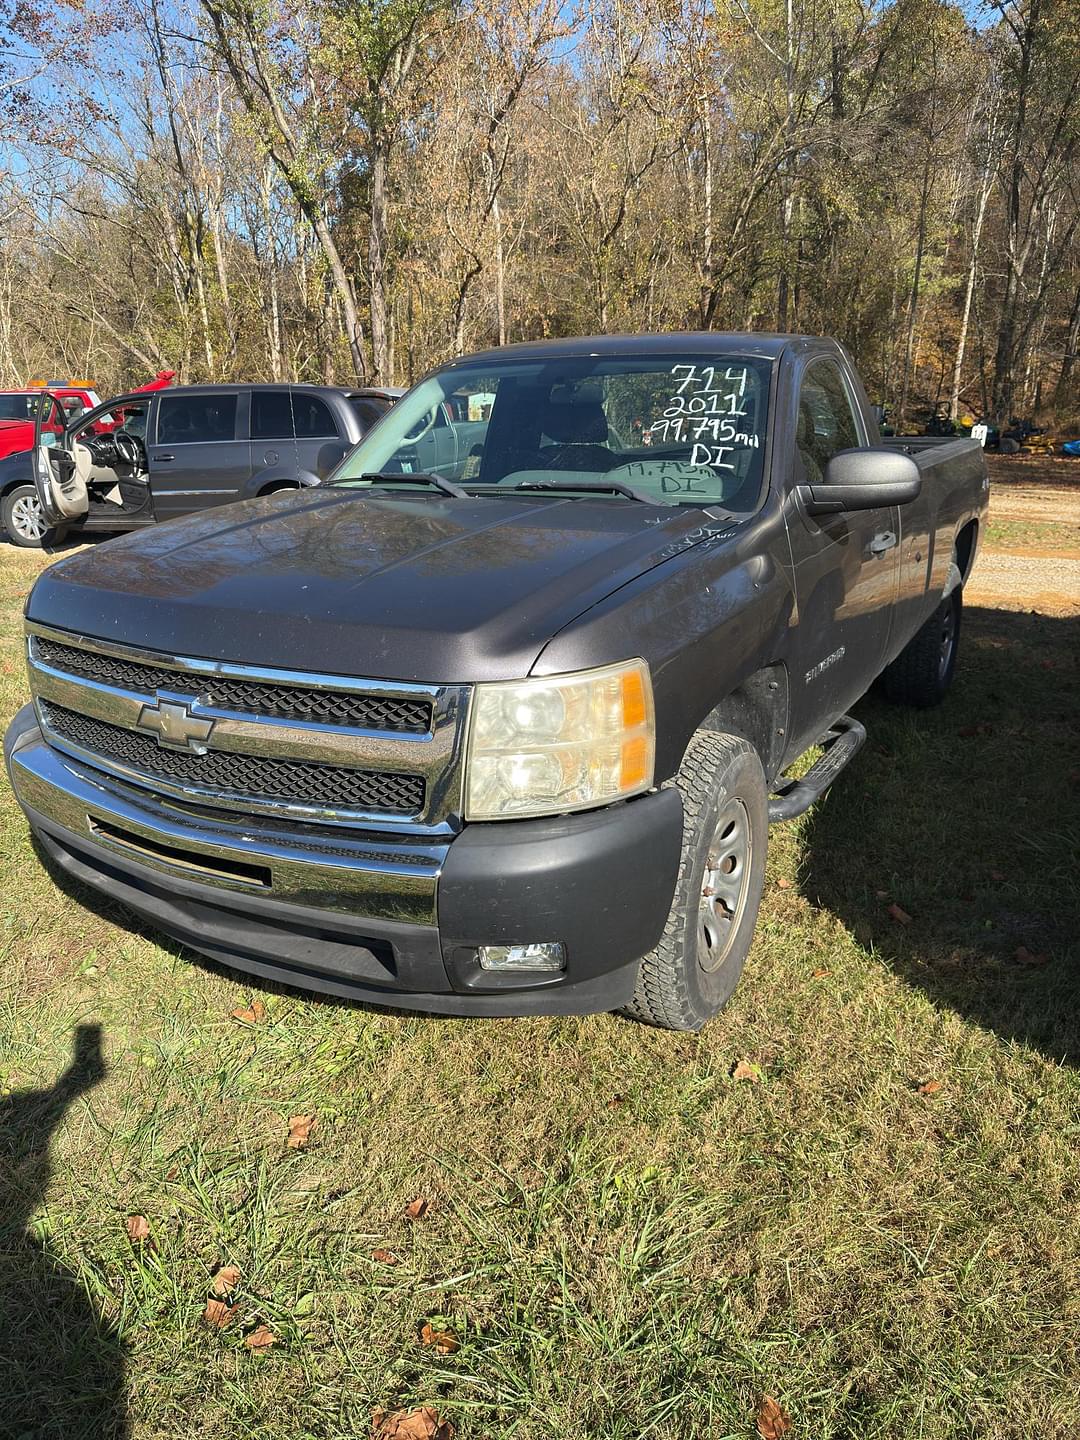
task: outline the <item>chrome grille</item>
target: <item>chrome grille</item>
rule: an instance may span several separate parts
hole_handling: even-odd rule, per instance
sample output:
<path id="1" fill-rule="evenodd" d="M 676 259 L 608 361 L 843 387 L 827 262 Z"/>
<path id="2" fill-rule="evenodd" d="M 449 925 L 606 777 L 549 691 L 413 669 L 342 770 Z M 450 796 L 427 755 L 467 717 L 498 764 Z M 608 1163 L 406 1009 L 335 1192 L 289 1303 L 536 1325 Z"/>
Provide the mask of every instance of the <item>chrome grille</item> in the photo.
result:
<path id="1" fill-rule="evenodd" d="M 375 823 L 412 832 L 451 833 L 460 827 L 462 758 L 470 687 L 391 682 L 222 663 L 164 654 L 49 629 L 28 621 L 30 681 L 45 739 L 54 747 L 126 783 L 192 803 L 245 816 L 287 814 L 290 818 L 343 825 Z"/>
<path id="2" fill-rule="evenodd" d="M 50 667 L 109 686 L 151 694 L 158 689 L 199 696 L 209 704 L 234 711 L 279 716 L 302 721 L 381 731 L 423 734 L 431 730 L 432 712 L 431 701 L 388 696 L 379 697 L 249 680 L 214 674 L 200 674 L 142 663 L 116 655 L 80 649 L 39 636 L 34 641 L 35 656 Z"/>
<path id="3" fill-rule="evenodd" d="M 233 796 L 269 799 L 304 806 L 334 806 L 399 815 L 417 815 L 424 803 L 424 780 L 419 776 L 313 764 L 217 751 L 201 755 L 162 748 L 147 736 L 80 714 L 43 700 L 38 703 L 49 731 L 77 748 L 200 791 L 208 790 Z"/>

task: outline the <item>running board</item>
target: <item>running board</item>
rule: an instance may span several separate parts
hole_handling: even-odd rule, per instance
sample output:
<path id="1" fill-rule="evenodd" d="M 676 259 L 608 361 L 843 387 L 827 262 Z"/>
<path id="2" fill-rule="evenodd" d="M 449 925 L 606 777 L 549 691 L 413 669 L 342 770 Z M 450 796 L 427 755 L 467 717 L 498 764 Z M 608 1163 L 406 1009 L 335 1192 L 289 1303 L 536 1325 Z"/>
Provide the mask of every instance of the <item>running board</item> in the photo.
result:
<path id="1" fill-rule="evenodd" d="M 849 716 L 842 716 L 834 724 L 820 743 L 825 747 L 824 753 L 804 776 L 798 779 L 780 777 L 773 788 L 774 793 L 769 797 L 769 823 L 788 821 L 802 814 L 823 795 L 862 746 L 866 738 L 866 731 L 862 724 Z"/>

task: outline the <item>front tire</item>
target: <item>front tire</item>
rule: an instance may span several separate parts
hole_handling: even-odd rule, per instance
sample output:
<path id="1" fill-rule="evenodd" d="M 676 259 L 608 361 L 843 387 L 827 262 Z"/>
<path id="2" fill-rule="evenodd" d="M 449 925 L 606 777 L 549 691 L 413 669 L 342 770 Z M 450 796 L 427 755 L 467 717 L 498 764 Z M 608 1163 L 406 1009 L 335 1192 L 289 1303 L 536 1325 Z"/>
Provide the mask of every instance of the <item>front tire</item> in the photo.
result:
<path id="1" fill-rule="evenodd" d="M 655 1026 L 680 1031 L 697 1031 L 726 1004 L 740 977 L 753 937 L 764 884 L 768 823 L 767 785 L 759 757 L 749 742 L 737 736 L 699 730 L 689 745 L 676 780 L 683 799 L 684 827 L 682 861 L 671 910 L 660 943 L 641 962 L 635 994 L 625 1013 Z"/>
<path id="2" fill-rule="evenodd" d="M 957 584 L 891 664 L 883 671 L 882 680 L 885 697 L 891 702 L 918 708 L 931 708 L 942 702 L 951 684 L 956 666 L 962 616 L 962 588 Z"/>
<path id="3" fill-rule="evenodd" d="M 11 543 L 22 548 L 46 548 L 56 543 L 62 535 L 61 529 L 49 525 L 42 512 L 40 501 L 35 486 L 27 484 L 14 487 L 0 498 L 0 521 Z"/>

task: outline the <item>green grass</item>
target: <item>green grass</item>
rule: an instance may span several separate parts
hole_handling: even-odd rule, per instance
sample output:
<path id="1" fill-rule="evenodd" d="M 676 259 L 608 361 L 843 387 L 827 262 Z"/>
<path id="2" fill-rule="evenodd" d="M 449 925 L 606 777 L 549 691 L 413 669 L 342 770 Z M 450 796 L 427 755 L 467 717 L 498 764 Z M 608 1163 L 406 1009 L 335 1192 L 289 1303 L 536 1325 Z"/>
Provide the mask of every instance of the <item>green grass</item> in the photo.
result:
<path id="1" fill-rule="evenodd" d="M 799 823 L 772 830 L 767 894 L 755 948 L 734 1001 L 699 1037 L 671 1036 L 613 1017 L 484 1021 L 413 1018 L 261 989 L 200 961 L 48 878 L 9 793 L 0 798 L 3 963 L 0 984 L 0 1436 L 108 1437 L 107 1411 L 136 1439 L 361 1440 L 374 1408 L 433 1404 L 466 1440 L 616 1440 L 750 1437 L 761 1392 L 781 1400 L 799 1438 L 1075 1437 L 1080 1431 L 1080 1054 L 1075 739 L 1079 621 L 970 610 L 956 689 L 941 712 L 918 716 L 863 702 L 869 744 L 829 797 Z M 18 607 L 39 560 L 0 553 L 0 680 L 5 715 L 24 700 Z M 102 1025 L 108 1074 L 60 1110 L 25 1093 L 53 1086 L 69 1060 L 76 1025 Z M 235 1323 L 214 1333 L 199 1322 L 213 1271 L 225 1262 L 241 1268 Z M 458 1334 L 462 1348 L 442 1357 L 417 1339 L 425 1319 Z M 285 1148 L 288 1117 L 300 1111 L 319 1115 L 307 1149 Z M 269 1008 L 264 1024 L 243 1027 L 229 1013 L 258 994 Z M 129 1213 L 148 1217 L 154 1245 L 133 1250 L 124 1230 Z M 277 1332 L 276 1348 L 252 1355 L 242 1338 L 261 1322 Z M 730 1079 L 741 1057 L 764 1068 L 759 1085 Z M 404 1206 L 418 1194 L 435 1202 L 426 1219 L 409 1223 Z M 888 917 L 892 901 L 912 916 L 906 927 Z M 1021 945 L 1046 963 L 1019 964 Z"/>
<path id="2" fill-rule="evenodd" d="M 999 520 L 991 518 L 987 527 L 985 543 L 989 546 L 1012 550 L 1021 549 L 1057 550 L 1064 548 L 1080 548 L 1080 524 L 1060 521 L 1014 520 Z"/>

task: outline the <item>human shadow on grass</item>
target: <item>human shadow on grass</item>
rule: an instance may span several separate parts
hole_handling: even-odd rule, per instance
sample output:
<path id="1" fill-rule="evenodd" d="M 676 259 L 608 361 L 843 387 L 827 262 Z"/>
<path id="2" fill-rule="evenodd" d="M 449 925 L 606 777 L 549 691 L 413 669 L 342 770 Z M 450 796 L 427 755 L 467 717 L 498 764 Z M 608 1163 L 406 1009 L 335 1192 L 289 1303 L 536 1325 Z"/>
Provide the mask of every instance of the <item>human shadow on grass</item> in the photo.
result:
<path id="1" fill-rule="evenodd" d="M 1032 1045 L 1052 1060 L 1080 1064 L 1080 889 L 1075 875 L 1077 845 L 1080 619 L 972 608 L 965 611 L 958 669 L 953 688 L 940 709 L 905 711 L 871 694 L 857 709 L 869 735 L 862 753 L 807 819 L 801 885 L 809 900 L 830 910 L 904 980 L 923 989 L 933 1001 L 1008 1039 Z M 901 907 L 909 924 L 889 913 L 890 903 Z"/>
<path id="2" fill-rule="evenodd" d="M 104 1077 L 100 1027 L 80 1025 L 75 1032 L 72 1062 L 48 1089 L 20 1091 L 0 1099 L 0 1434 L 15 1440 L 124 1440 L 129 1434 L 123 1403 L 124 1357 L 117 1337 L 95 1312 L 78 1278 L 52 1253 L 47 1243 L 27 1231 L 28 1222 L 43 1200 L 51 1172 L 49 1144 L 70 1106 Z"/>

